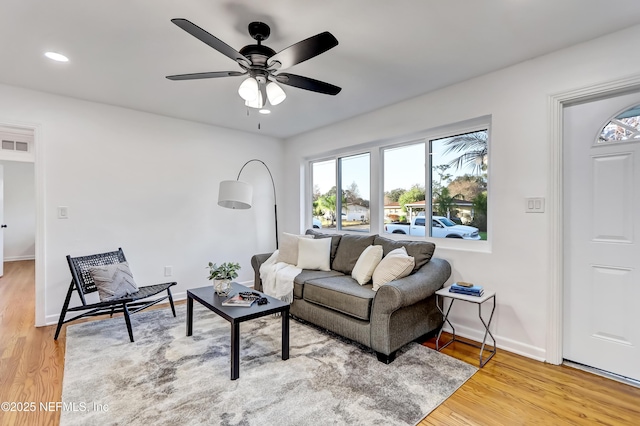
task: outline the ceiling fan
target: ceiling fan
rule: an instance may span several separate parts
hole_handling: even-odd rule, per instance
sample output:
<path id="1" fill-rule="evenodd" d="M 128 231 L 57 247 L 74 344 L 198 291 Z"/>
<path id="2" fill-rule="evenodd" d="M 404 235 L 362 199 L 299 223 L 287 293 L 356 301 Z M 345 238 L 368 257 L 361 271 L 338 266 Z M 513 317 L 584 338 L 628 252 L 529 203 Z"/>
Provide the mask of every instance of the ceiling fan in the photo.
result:
<path id="1" fill-rule="evenodd" d="M 279 72 L 323 53 L 338 45 L 338 41 L 330 32 L 324 32 L 303 40 L 284 49 L 277 53 L 272 49 L 261 43 L 270 36 L 270 28 L 267 24 L 260 22 L 251 22 L 248 27 L 250 36 L 256 40 L 257 44 L 248 45 L 237 51 L 222 41 L 198 26 L 187 20 L 179 18 L 170 20 L 177 26 L 206 44 L 238 63 L 243 71 L 225 71 L 172 75 L 165 77 L 173 81 L 226 77 L 248 76 L 240 85 L 238 92 L 245 101 L 245 105 L 254 108 L 263 108 L 268 100 L 271 105 L 276 105 L 282 102 L 286 97 L 285 92 L 277 83 L 329 95 L 335 95 L 342 91 L 340 87 L 304 76 Z"/>

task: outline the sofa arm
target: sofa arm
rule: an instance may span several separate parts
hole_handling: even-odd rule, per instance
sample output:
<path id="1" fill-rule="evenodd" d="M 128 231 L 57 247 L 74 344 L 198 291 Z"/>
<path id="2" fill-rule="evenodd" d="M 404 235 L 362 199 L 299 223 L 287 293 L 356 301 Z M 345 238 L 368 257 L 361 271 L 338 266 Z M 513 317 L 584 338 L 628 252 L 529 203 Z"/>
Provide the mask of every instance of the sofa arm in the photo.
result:
<path id="1" fill-rule="evenodd" d="M 371 314 L 370 324 L 371 328 L 371 348 L 375 351 L 384 355 L 390 355 L 406 343 L 419 337 L 430 331 L 431 327 L 429 315 L 431 300 L 437 290 L 441 288 L 450 276 L 451 272 L 450 264 L 445 259 L 432 258 L 429 262 L 413 274 L 407 277 L 393 281 L 380 287 L 374 299 Z"/>
<path id="2" fill-rule="evenodd" d="M 260 277 L 260 267 L 273 253 L 267 253 L 265 254 L 259 254 L 252 256 L 251 260 L 251 264 L 254 270 L 254 289 L 262 292 L 262 283 Z"/>
<path id="3" fill-rule="evenodd" d="M 451 275 L 451 269 L 450 265 L 446 260 L 437 258 L 432 258 L 429 262 L 413 274 L 391 282 L 380 287 L 377 292 L 372 309 L 372 316 L 378 314 L 389 314 L 403 307 L 409 306 L 427 298 L 433 295 L 436 291 L 440 289 Z"/>

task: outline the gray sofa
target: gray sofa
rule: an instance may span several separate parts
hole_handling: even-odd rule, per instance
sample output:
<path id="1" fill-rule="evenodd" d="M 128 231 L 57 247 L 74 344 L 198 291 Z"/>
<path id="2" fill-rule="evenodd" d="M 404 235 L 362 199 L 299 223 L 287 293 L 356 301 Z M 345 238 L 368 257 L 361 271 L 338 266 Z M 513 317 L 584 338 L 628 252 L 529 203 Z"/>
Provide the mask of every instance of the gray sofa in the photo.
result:
<path id="1" fill-rule="evenodd" d="M 442 323 L 442 317 L 435 304 L 435 291 L 441 288 L 450 276 L 451 270 L 449 263 L 445 260 L 432 257 L 436 245 L 430 242 L 396 241 L 376 235 L 325 234 L 312 230 L 306 230 L 316 238 L 332 238 L 331 251 L 331 271 L 304 270 L 294 279 L 294 300 L 290 309 L 291 315 L 369 347 L 375 351 L 379 360 L 386 363 L 393 362 L 397 350 L 409 342 L 423 338 L 438 329 Z M 404 246 L 410 256 L 415 258 L 416 266 L 410 275 L 381 286 L 375 293 L 372 289 L 372 284 L 360 285 L 350 275 L 362 251 L 371 244 L 382 245 L 384 256 L 392 250 Z M 259 272 L 260 265 L 268 259 L 271 254 L 260 254 L 252 257 L 251 261 L 255 274 L 255 289 L 263 290 Z"/>

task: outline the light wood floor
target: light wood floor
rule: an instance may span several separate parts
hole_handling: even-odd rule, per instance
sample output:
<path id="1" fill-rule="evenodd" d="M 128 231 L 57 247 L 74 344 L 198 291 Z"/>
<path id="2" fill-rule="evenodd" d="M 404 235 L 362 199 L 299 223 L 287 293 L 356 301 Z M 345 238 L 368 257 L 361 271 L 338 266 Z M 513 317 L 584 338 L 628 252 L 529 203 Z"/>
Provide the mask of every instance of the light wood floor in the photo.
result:
<path id="1" fill-rule="evenodd" d="M 453 395 L 419 424 L 425 426 L 440 425 L 640 425 L 640 389 L 629 386 L 565 366 L 553 366 L 499 350 L 496 356 Z M 0 280 L 0 402 L 55 402 L 61 400 L 65 341 L 65 329 L 56 343 L 53 339 L 55 326 L 34 328 L 34 261 L 5 262 L 5 275 Z M 34 413 L 0 412 L 0 425 L 58 425 L 60 413 L 54 410 L 49 412 L 38 409 Z M 456 343 L 445 349 L 445 353 L 470 363 L 477 363 L 477 349 Z M 433 339 L 426 344 L 433 347 Z M 58 297 L 63 301 L 64 293 Z"/>

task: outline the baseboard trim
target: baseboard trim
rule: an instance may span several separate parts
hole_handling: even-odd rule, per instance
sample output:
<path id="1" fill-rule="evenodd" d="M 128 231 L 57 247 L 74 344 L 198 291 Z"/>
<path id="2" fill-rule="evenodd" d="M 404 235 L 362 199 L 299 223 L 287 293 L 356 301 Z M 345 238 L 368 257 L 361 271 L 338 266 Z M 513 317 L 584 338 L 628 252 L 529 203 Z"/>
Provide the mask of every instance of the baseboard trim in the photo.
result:
<path id="1" fill-rule="evenodd" d="M 4 258 L 4 262 L 22 261 L 27 260 L 35 260 L 35 255 L 27 255 L 25 256 L 16 256 L 6 257 Z"/>
<path id="2" fill-rule="evenodd" d="M 542 362 L 546 362 L 545 349 L 541 348 L 498 335 L 492 330 L 492 332 L 496 340 L 496 344 L 497 348 Z M 484 336 L 484 330 L 477 329 L 457 324 L 454 324 L 457 336 L 466 338 L 481 343 Z M 443 331 L 451 333 L 451 328 L 446 326 Z M 491 343 L 490 337 L 487 338 L 487 343 Z"/>

